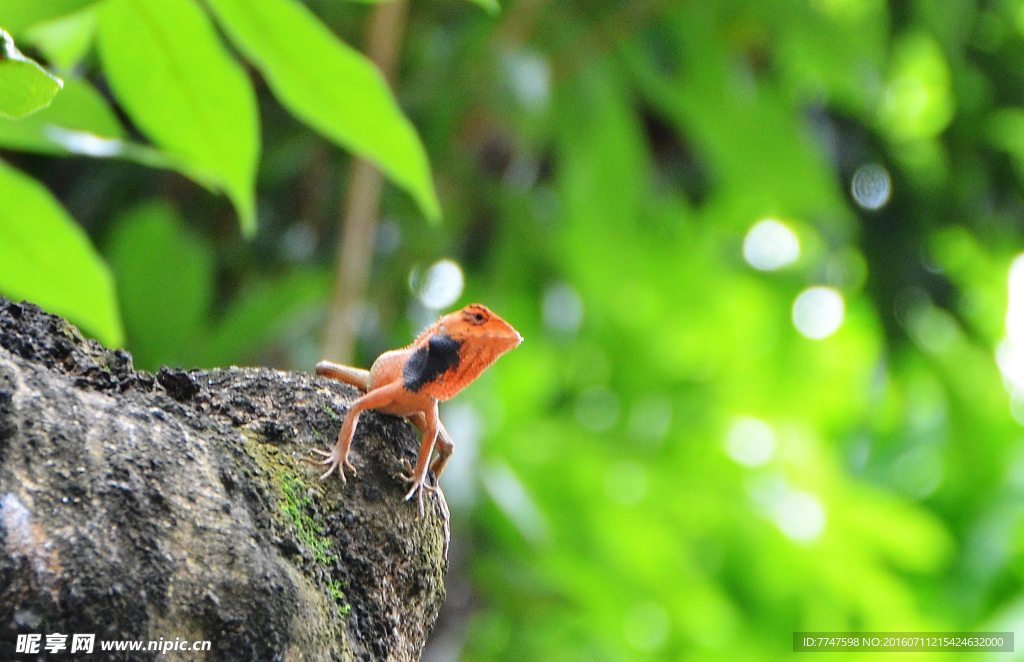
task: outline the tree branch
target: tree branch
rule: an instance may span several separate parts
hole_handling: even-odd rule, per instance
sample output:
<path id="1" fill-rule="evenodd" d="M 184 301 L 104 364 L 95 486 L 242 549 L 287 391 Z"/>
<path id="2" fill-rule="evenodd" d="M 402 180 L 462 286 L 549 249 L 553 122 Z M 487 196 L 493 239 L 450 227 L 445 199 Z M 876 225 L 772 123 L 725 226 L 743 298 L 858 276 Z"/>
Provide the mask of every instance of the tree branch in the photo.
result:
<path id="1" fill-rule="evenodd" d="M 395 476 L 417 454 L 417 433 L 400 418 L 368 412 L 362 416 L 352 456 L 359 473 L 344 484 L 336 477 L 320 482 L 321 468 L 302 462 L 312 448 L 331 445 L 356 390 L 322 377 L 266 369 L 162 370 L 156 375 L 134 370 L 130 355 L 84 339 L 75 327 L 29 303 L 15 304 L 0 297 L 0 630 L 0 659 L 16 659 L 13 644 L 18 633 L 94 633 L 98 640 L 210 640 L 212 647 L 205 660 L 417 660 L 445 595 L 441 505 L 432 497 L 426 519 L 418 519 L 416 504 L 402 501 L 406 485 Z M 116 659 L 151 659 L 135 654 Z"/>

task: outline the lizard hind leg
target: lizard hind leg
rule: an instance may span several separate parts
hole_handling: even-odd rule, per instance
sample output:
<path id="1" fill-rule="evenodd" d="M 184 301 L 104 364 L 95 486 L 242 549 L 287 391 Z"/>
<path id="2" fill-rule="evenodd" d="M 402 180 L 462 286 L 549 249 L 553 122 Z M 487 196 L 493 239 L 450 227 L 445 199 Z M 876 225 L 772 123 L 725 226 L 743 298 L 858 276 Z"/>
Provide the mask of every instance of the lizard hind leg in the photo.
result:
<path id="1" fill-rule="evenodd" d="M 436 442 L 437 456 L 431 464 L 430 469 L 434 474 L 439 486 L 439 481 L 441 474 L 447 463 L 454 449 L 454 443 L 449 434 L 439 419 L 438 424 L 438 433 Z"/>

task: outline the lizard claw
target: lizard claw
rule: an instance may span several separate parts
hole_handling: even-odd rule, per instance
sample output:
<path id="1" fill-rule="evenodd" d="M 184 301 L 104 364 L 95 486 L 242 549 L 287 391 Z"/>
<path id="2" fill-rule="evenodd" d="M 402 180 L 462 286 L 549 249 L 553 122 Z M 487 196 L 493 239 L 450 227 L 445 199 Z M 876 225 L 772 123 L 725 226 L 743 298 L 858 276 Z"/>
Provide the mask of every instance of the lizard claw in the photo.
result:
<path id="1" fill-rule="evenodd" d="M 426 484 L 426 475 L 418 479 L 410 474 L 399 474 L 400 478 L 406 482 L 413 484 L 404 498 L 405 502 L 409 500 L 416 494 L 417 498 L 419 516 L 421 519 L 425 517 L 425 511 L 423 499 L 423 495 L 425 491 L 432 492 L 435 488 Z M 408 467 L 408 462 L 403 459 L 403 463 Z"/>
<path id="2" fill-rule="evenodd" d="M 413 484 L 408 493 L 405 495 L 404 500 L 407 501 L 411 499 L 413 495 L 417 495 L 418 510 L 420 519 L 425 518 L 425 511 L 423 499 L 424 488 L 425 486 L 423 482 L 417 482 L 412 478 L 407 476 L 403 476 L 408 482 L 412 482 Z"/>
<path id="3" fill-rule="evenodd" d="M 337 456 L 334 450 L 329 452 L 314 448 L 310 451 L 319 455 L 324 459 L 318 461 L 317 459 L 303 458 L 303 461 L 313 464 L 322 465 L 329 465 L 327 471 L 321 476 L 320 480 L 326 480 L 333 472 L 337 472 L 343 483 L 348 481 L 346 481 L 345 469 L 348 469 L 354 476 L 357 472 L 353 464 L 349 461 L 347 457 L 343 458 Z"/>

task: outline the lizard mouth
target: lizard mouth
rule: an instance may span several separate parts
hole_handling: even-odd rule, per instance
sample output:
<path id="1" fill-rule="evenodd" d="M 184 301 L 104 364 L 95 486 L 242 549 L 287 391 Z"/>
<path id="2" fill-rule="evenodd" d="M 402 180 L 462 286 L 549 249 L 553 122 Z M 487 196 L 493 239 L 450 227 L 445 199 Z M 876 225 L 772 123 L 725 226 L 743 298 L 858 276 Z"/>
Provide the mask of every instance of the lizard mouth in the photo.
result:
<path id="1" fill-rule="evenodd" d="M 522 336 L 513 329 L 506 332 L 491 333 L 485 336 L 488 342 L 491 346 L 496 356 L 503 354 L 519 346 L 523 340 Z"/>
<path id="2" fill-rule="evenodd" d="M 523 340 L 522 336 L 517 333 L 505 334 L 495 335 L 490 337 L 491 341 L 497 345 L 501 354 L 519 346 Z"/>
<path id="3" fill-rule="evenodd" d="M 496 339 L 502 340 L 508 343 L 508 347 L 503 351 L 507 351 L 517 347 L 524 341 L 523 337 L 516 331 L 510 327 L 507 333 L 497 334 Z"/>

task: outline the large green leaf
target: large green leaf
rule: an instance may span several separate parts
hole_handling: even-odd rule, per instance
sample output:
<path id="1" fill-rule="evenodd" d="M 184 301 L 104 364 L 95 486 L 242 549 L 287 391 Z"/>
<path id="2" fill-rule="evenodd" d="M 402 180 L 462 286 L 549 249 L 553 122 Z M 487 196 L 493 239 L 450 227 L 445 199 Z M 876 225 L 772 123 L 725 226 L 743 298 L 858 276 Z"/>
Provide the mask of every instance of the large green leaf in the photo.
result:
<path id="1" fill-rule="evenodd" d="M 0 27 L 13 34 L 20 36 L 25 29 L 35 24 L 68 14 L 88 5 L 93 4 L 96 0 L 3 0 L 0 4 Z"/>
<path id="2" fill-rule="evenodd" d="M 107 0 L 99 11 L 99 49 L 112 90 L 131 118 L 152 141 L 190 164 L 202 184 L 224 190 L 238 211 L 244 233 L 251 236 L 255 231 L 254 181 L 260 148 L 257 105 L 252 85 L 241 66 L 227 53 L 206 16 L 193 0 Z"/>
<path id="3" fill-rule="evenodd" d="M 48 106 L 63 84 L 61 80 L 49 73 L 38 64 L 20 53 L 9 34 L 0 29 L 0 118 L 21 118 Z"/>
<path id="4" fill-rule="evenodd" d="M 374 65 L 358 52 L 338 39 L 305 7 L 295 0 L 211 0 L 208 4 L 234 43 L 261 71 L 280 102 L 295 115 L 329 139 L 373 161 L 391 178 L 411 193 L 428 219 L 438 220 L 440 211 L 425 150 L 412 124 L 401 112 L 384 79 Z"/>
<path id="5" fill-rule="evenodd" d="M 54 313 L 65 316 L 109 346 L 118 346 L 124 341 L 113 280 L 106 266 L 91 244 L 87 236 L 55 199 L 39 182 L 0 161 L 0 292 L 13 299 L 27 299 Z"/>
<path id="6" fill-rule="evenodd" d="M 61 134 L 59 130 L 76 131 L 102 139 L 120 139 L 124 137 L 124 132 L 115 114 L 100 94 L 86 80 L 69 77 L 63 90 L 48 107 L 23 119 L 13 120 L 0 118 L 0 147 L 51 154 L 65 154 L 69 151 L 65 142 L 53 139 L 67 134 Z"/>

